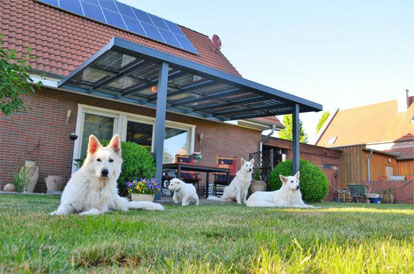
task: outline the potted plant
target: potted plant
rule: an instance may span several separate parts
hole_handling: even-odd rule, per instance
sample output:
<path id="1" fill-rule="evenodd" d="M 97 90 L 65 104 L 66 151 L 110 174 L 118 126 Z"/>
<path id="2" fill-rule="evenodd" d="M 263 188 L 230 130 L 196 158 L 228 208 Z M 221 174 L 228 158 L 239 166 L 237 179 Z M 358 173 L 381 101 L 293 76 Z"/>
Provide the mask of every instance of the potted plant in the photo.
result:
<path id="1" fill-rule="evenodd" d="M 394 195 L 392 193 L 392 189 L 393 188 L 390 187 L 386 188 L 383 192 L 384 194 L 383 195 L 382 202 L 385 203 L 393 204 L 394 202 Z"/>
<path id="2" fill-rule="evenodd" d="M 260 168 L 256 167 L 257 168 L 254 168 L 252 184 L 251 185 L 251 193 L 253 193 L 257 191 L 265 191 L 266 189 L 266 182 L 262 180 L 262 177 Z"/>
<path id="3" fill-rule="evenodd" d="M 156 194 L 159 190 L 160 192 L 160 185 L 155 178 L 148 179 L 144 178 L 140 178 L 142 179 L 137 179 L 126 183 L 126 184 L 128 191 L 131 195 L 131 199 L 137 201 L 153 201 L 155 193 Z"/>

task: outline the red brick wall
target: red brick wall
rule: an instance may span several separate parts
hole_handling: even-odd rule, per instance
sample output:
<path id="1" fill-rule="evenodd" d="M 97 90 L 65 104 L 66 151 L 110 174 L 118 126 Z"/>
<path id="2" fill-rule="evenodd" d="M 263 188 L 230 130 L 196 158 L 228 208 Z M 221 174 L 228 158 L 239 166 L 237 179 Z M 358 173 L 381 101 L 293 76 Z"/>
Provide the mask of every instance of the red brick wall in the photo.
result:
<path id="1" fill-rule="evenodd" d="M 340 180 L 339 167 L 341 163 L 340 158 L 341 160 L 342 151 L 334 149 L 317 146 L 313 145 L 305 144 L 300 144 L 300 158 L 310 161 L 319 166 L 323 171 L 327 177 L 330 184 L 329 193 L 325 200 L 326 201 L 332 201 L 334 197 L 337 197 L 337 190 L 340 185 Z M 291 159 L 292 157 L 292 142 L 290 141 L 277 138 L 271 138 L 264 144 L 266 145 L 279 148 L 283 148 L 288 150 L 288 158 Z M 331 169 L 327 169 L 323 168 L 324 164 L 336 165 L 338 168 L 338 170 Z"/>
<path id="2" fill-rule="evenodd" d="M 410 180 L 408 181 L 376 181 L 362 182 L 362 184 L 366 184 L 370 189 L 370 192 L 377 192 L 382 195 L 386 189 L 391 188 L 392 190 L 391 194 L 393 194 L 395 199 L 394 203 L 399 203 L 414 204 L 414 180 Z"/>
<path id="3" fill-rule="evenodd" d="M 154 110 L 121 103 L 44 88 L 43 90 L 25 99 L 26 105 L 34 110 L 21 112 L 5 117 L 0 114 L 0 186 L 12 182 L 14 173 L 23 165 L 25 160 L 35 160 L 40 174 L 36 192 L 46 192 L 44 178 L 49 175 L 63 175 L 67 180 L 71 173 L 73 149 L 73 142 L 68 138 L 71 132 L 75 132 L 77 111 L 77 107 L 79 103 L 154 117 Z M 243 157 L 247 159 L 249 153 L 257 151 L 259 141 L 261 137 L 261 132 L 226 124 L 173 114 L 167 114 L 167 119 L 180 122 L 196 125 L 195 150 L 202 152 L 203 158 L 199 164 L 215 165 L 215 155 Z M 68 109 L 72 111 L 72 117 L 66 125 L 66 117 Z M 198 136 L 202 131 L 204 138 L 201 147 Z M 238 168 L 241 162 L 238 158 Z"/>

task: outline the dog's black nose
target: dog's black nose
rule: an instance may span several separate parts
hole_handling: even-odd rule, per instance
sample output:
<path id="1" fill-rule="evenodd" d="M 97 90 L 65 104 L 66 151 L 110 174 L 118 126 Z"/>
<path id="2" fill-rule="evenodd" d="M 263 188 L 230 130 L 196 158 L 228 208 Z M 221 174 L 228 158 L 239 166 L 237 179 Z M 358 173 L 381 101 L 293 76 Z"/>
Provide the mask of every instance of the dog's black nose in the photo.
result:
<path id="1" fill-rule="evenodd" d="M 102 169 L 101 174 L 102 177 L 108 177 L 108 175 L 109 171 L 106 169 Z"/>

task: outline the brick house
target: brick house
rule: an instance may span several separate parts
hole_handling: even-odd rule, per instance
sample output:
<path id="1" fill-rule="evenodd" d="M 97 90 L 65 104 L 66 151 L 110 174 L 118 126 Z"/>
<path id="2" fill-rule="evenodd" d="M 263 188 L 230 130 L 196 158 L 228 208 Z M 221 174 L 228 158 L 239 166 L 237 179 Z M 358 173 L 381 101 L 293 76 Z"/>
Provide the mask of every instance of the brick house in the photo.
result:
<path id="1" fill-rule="evenodd" d="M 399 93 L 397 99 L 359 107 L 337 111 L 325 125 L 318 137 L 316 145 L 337 149 L 342 151 L 340 171 L 341 176 L 340 181 L 343 188 L 348 184 L 365 182 L 377 191 L 381 192 L 390 187 L 396 191 L 397 202 L 414 203 L 414 181 L 410 182 L 414 177 L 414 96 L 409 96 L 409 90 Z M 403 176 L 407 181 L 395 181 L 393 176 Z"/>
<path id="2" fill-rule="evenodd" d="M 42 192 L 46 191 L 43 179 L 49 175 L 62 175 L 68 179 L 74 170 L 73 160 L 84 156 L 88 134 L 95 134 L 98 138 L 107 139 L 115 133 L 119 133 L 122 140 L 132 141 L 149 148 L 159 157 L 155 143 L 161 131 L 157 127 L 159 108 L 158 99 L 164 88 L 167 95 L 165 124 L 162 129 L 164 162 L 173 161 L 175 154 L 201 151 L 203 157 L 199 164 L 214 165 L 217 155 L 248 158 L 249 154 L 258 150 L 263 131 L 273 127 L 278 130 L 284 127 L 274 115 L 293 113 L 298 117 L 299 112 L 319 111 L 321 106 L 298 97 L 245 80 L 218 48 L 214 47 L 208 36 L 115 1 L 61 1 L 12 0 L 0 2 L 0 29 L 5 47 L 20 50 L 30 46 L 36 59 L 32 62 L 34 80 L 44 73 L 46 78 L 42 90 L 24 98 L 26 104 L 33 111 L 21 111 L 6 117 L 0 115 L 0 186 L 13 181 L 13 173 L 27 160 L 35 160 L 41 174 L 35 191 Z M 84 86 L 88 84 L 84 77 L 98 81 L 88 91 Z M 124 46 L 123 50 L 132 53 L 120 55 L 116 50 Z M 168 76 L 163 75 L 163 64 L 168 64 Z M 170 101 L 171 94 L 178 94 L 178 100 Z M 191 108 L 179 104 L 187 100 Z M 79 137 L 74 141 L 69 139 L 70 134 Z M 163 77 L 167 78 L 166 85 L 162 87 Z M 250 111 L 249 115 L 243 114 L 243 110 Z M 108 50 L 98 57 L 104 48 Z M 118 63 L 119 69 L 112 69 Z M 138 60 L 138 56 L 146 58 Z"/>

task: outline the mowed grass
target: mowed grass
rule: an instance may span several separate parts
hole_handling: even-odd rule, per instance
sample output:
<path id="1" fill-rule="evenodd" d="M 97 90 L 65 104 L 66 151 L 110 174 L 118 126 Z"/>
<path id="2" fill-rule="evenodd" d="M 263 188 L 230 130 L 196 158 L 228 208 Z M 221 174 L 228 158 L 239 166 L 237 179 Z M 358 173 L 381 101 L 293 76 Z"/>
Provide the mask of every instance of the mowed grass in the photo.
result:
<path id="1" fill-rule="evenodd" d="M 100 216 L 48 216 L 48 212 L 55 210 L 59 203 L 59 197 L 40 195 L 15 195 L 1 194 L 0 199 L 0 272 L 121 272 L 214 273 L 236 272 L 243 273 L 313 273 L 414 273 L 414 209 L 412 205 L 380 205 L 321 203 L 318 209 L 268 209 L 248 208 L 238 205 L 207 205 L 196 207 L 167 206 L 166 212 L 149 212 L 141 211 L 113 212 Z"/>

